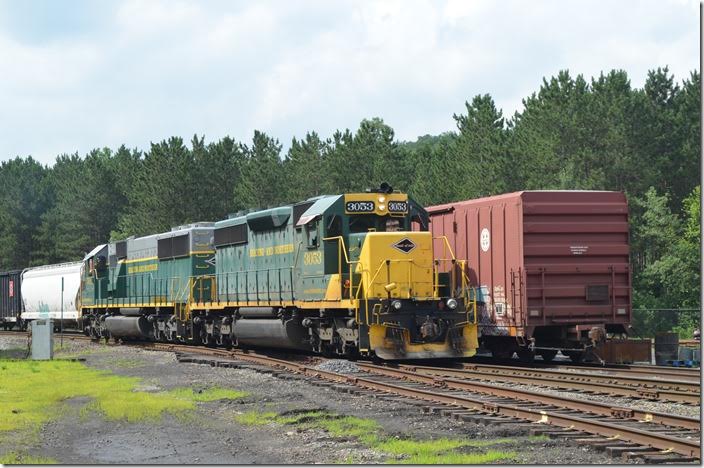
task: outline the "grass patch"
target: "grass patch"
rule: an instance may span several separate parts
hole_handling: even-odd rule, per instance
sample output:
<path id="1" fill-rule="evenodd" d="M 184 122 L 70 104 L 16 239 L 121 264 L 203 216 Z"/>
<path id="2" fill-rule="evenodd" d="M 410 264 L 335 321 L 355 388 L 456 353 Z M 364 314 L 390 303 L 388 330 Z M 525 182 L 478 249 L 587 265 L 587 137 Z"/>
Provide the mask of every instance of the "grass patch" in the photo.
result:
<path id="1" fill-rule="evenodd" d="M 400 460 L 404 464 L 449 464 L 453 465 L 476 464 L 484 464 L 498 461 L 507 462 L 516 456 L 516 452 L 505 452 L 492 450 L 482 453 L 459 453 L 455 452 L 440 454 L 424 454 L 412 455 L 409 459 Z"/>
<path id="2" fill-rule="evenodd" d="M 35 430 L 51 418 L 60 415 L 60 402 L 71 398 L 84 397 L 90 398 L 91 402 L 80 410 L 81 417 L 97 413 L 110 420 L 121 420 L 132 422 L 157 419 L 166 413 L 180 414 L 195 408 L 195 402 L 244 397 L 245 393 L 219 388 L 196 391 L 189 388 L 172 390 L 167 392 L 152 393 L 135 390 L 141 382 L 139 378 L 119 376 L 103 371 L 92 369 L 78 362 L 56 361 L 0 361 L 0 433 L 10 431 Z"/>
<path id="3" fill-rule="evenodd" d="M 470 448 L 475 449 L 494 446 L 516 441 L 508 438 L 489 440 L 469 440 L 442 438 L 430 440 L 398 439 L 385 434 L 381 425 L 374 420 L 360 418 L 353 416 L 341 416 L 321 410 L 298 411 L 279 414 L 272 412 L 262 412 L 252 411 L 236 416 L 236 420 L 241 424 L 250 425 L 282 424 L 299 426 L 303 428 L 326 430 L 331 436 L 355 439 L 370 448 L 389 455 L 387 462 L 410 464 L 483 464 L 498 461 L 509 461 L 516 456 L 515 452 L 492 450 L 476 453 L 464 453 L 461 449 Z M 341 463 L 353 463 L 353 458 L 349 457 Z"/>
<path id="4" fill-rule="evenodd" d="M 27 465 L 50 464 L 58 464 L 58 461 L 51 458 L 35 456 L 16 452 L 10 452 L 0 456 L 0 464 L 5 465 L 17 465 L 22 464 Z"/>
<path id="5" fill-rule="evenodd" d="M 169 391 L 168 394 L 177 398 L 199 402 L 209 402 L 221 400 L 238 400 L 249 396 L 248 392 L 234 390 L 217 387 L 213 387 L 201 390 L 196 390 L 189 388 L 181 388 Z"/>
<path id="6" fill-rule="evenodd" d="M 241 414 L 235 416 L 235 420 L 241 424 L 254 426 L 261 425 L 266 425 L 275 422 L 278 414 L 274 412 L 266 412 L 262 413 L 255 411 L 251 411 Z"/>

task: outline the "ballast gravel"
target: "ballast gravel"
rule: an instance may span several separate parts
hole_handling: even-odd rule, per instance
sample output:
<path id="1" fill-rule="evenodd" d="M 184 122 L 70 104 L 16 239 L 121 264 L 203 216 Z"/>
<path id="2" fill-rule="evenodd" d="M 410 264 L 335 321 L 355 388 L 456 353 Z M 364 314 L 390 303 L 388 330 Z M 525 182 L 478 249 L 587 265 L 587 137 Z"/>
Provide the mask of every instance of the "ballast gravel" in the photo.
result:
<path id="1" fill-rule="evenodd" d="M 316 369 L 326 371 L 339 373 L 344 374 L 351 374 L 359 372 L 359 368 L 355 363 L 351 361 L 334 359 L 330 359 L 320 364 L 315 367 Z"/>
<path id="2" fill-rule="evenodd" d="M 568 392 L 546 387 L 520 384 L 493 382 L 491 384 L 510 388 L 514 388 L 534 392 L 570 398 L 577 398 L 589 401 L 604 403 L 614 406 L 619 407 L 667 414 L 695 418 L 700 418 L 700 405 L 691 405 L 673 402 L 653 401 L 642 399 L 634 399 L 600 394 Z"/>

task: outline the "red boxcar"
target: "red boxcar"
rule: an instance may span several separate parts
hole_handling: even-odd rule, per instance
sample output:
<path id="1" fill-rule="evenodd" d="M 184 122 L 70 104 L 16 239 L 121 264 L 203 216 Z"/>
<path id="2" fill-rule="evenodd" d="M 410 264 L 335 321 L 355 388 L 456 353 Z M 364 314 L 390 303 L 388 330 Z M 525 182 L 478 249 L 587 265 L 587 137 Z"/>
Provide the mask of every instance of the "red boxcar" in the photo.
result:
<path id="1" fill-rule="evenodd" d="M 629 234 L 627 201 L 623 193 L 603 191 L 523 191 L 485 198 L 429 207 L 430 228 L 435 236 L 446 236 L 457 258 L 468 260 L 468 273 L 471 283 L 478 287 L 483 301 L 479 318 L 483 346 L 497 356 L 509 356 L 516 352 L 523 358 L 531 359 L 536 352 L 549 361 L 559 350 L 576 360 L 581 359 L 609 334 L 624 334 L 631 318 L 631 294 L 629 259 Z M 444 241 L 436 240 L 435 251 L 442 255 Z"/>

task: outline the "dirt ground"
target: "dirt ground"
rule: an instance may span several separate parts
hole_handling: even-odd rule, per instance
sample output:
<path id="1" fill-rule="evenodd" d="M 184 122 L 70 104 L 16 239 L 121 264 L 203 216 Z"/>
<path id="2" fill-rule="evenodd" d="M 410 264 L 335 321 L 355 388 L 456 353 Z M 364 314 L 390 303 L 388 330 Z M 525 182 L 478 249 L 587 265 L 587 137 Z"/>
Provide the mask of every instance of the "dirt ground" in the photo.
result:
<path id="1" fill-rule="evenodd" d="M 23 446 L 3 447 L 0 442 L 0 454 L 9 450 L 19 450 L 37 456 L 44 456 L 68 464 L 268 464 L 339 463 L 343 462 L 372 463 L 395 462 L 388 454 L 376 452 L 355 439 L 335 437 L 320 429 L 303 429 L 280 424 L 248 425 L 237 423 L 237 416 L 253 411 L 280 413 L 294 409 L 321 409 L 341 415 L 350 415 L 376 420 L 389 435 L 426 440 L 442 437 L 476 440 L 508 439 L 493 449 L 516 453 L 510 463 L 545 464 L 603 464 L 619 462 L 598 451 L 573 445 L 563 440 L 546 440 L 499 426 L 487 426 L 455 421 L 442 416 L 422 413 L 418 406 L 345 394 L 297 380 L 287 380 L 247 369 L 216 368 L 200 364 L 178 363 L 173 353 L 147 351 L 125 346 L 103 346 L 80 342 L 67 344 L 65 355 L 84 357 L 86 366 L 142 379 L 139 390 L 153 392 L 185 387 L 198 389 L 214 386 L 249 392 L 249 396 L 242 399 L 198 403 L 195 411 L 183 416 L 166 416 L 156 421 L 137 423 L 107 421 L 98 414 L 81 414 L 87 402 L 80 398 L 67 401 L 59 416 L 42 427 L 39 437 Z M 20 348 L 23 341 L 13 337 L 0 337 L 0 349 Z"/>

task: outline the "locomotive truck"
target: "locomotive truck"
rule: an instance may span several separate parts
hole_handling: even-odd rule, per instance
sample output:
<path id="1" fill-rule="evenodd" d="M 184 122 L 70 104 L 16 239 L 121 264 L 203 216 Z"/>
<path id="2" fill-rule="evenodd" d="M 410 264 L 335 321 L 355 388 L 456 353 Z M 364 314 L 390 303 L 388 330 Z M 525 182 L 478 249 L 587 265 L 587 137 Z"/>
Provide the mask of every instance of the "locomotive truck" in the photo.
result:
<path id="1" fill-rule="evenodd" d="M 314 197 L 300 203 L 236 215 L 215 223 L 197 223 L 175 228 L 168 232 L 100 245 L 83 258 L 79 305 L 83 331 L 94 338 L 144 339 L 214 345 L 300 349 L 337 356 L 375 356 L 382 359 L 412 359 L 474 356 L 477 347 L 476 298 L 465 273 L 465 262 L 454 257 L 444 236 L 434 238 L 428 227 L 428 212 L 412 199 L 384 184 L 376 191 Z M 434 251 L 434 242 L 443 244 L 444 256 Z M 413 233 L 412 223 L 426 228 Z"/>

